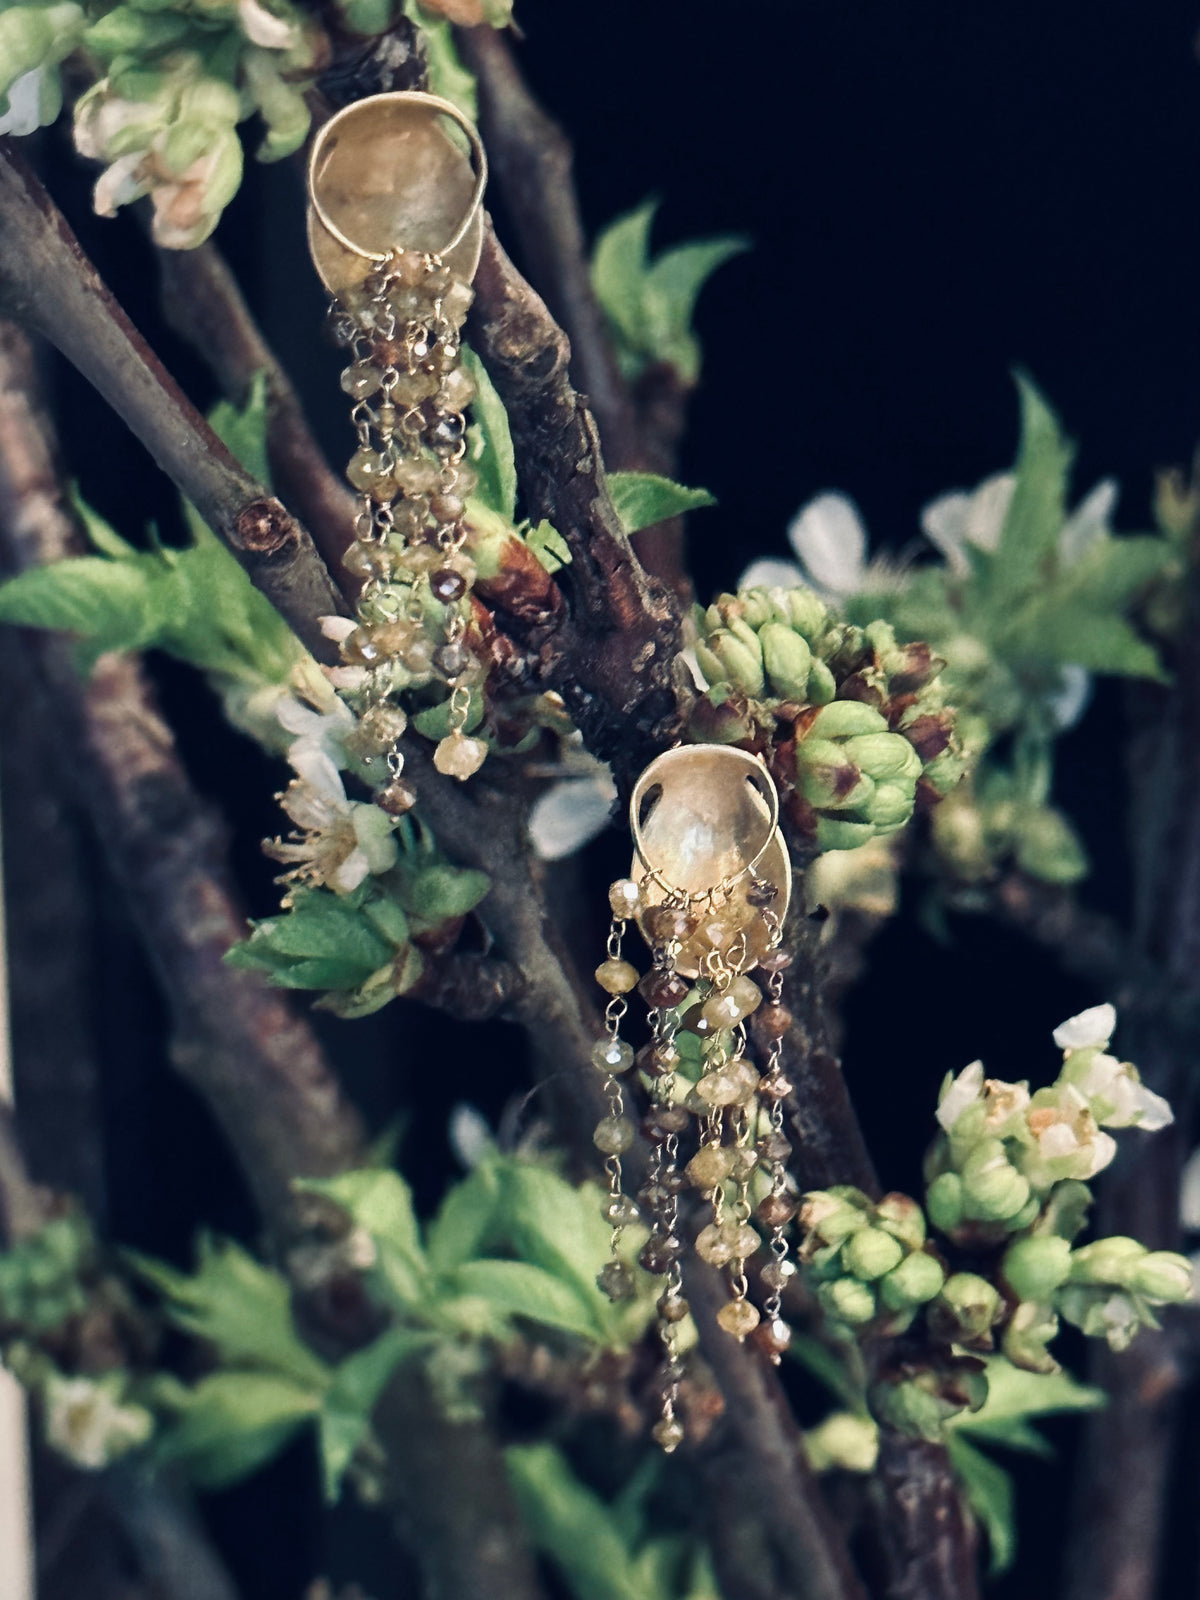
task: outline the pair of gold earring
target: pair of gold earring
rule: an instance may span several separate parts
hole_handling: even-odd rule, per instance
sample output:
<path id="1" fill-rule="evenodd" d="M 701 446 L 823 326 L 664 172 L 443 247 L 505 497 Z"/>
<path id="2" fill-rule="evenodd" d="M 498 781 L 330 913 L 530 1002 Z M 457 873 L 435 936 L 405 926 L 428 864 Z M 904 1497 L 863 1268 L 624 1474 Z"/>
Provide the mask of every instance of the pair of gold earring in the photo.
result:
<path id="1" fill-rule="evenodd" d="M 608 954 L 595 973 L 607 999 L 604 1034 L 592 1052 L 610 1104 L 593 1137 L 605 1158 L 613 1252 L 597 1281 L 616 1301 L 636 1294 L 636 1276 L 621 1254 L 624 1232 L 643 1216 L 650 1228 L 638 1261 L 665 1281 L 657 1303 L 663 1353 L 662 1410 L 653 1435 L 668 1452 L 681 1442 L 679 1330 L 689 1310 L 683 1294 L 680 1200 L 689 1187 L 703 1195 L 710 1217 L 695 1237 L 698 1256 L 726 1273 L 730 1294 L 717 1319 L 739 1341 L 751 1336 L 776 1363 L 790 1339 L 780 1299 L 791 1271 L 785 1229 L 797 1210 L 787 1171 L 782 1102 L 790 1090 L 779 1059 L 789 1018 L 781 1003 L 783 925 L 791 893 L 790 861 L 779 827 L 779 793 L 761 760 L 729 745 L 680 746 L 652 761 L 635 786 L 629 813 L 635 853 L 630 876 L 612 885 Z M 320 129 L 309 164 L 309 241 L 316 267 L 332 296 L 332 330 L 353 358 L 342 377 L 359 443 L 347 474 L 360 499 L 355 538 L 344 564 L 361 581 L 356 620 L 344 625 L 338 681 L 359 714 L 354 744 L 361 760 L 387 763 L 375 801 L 393 815 L 413 805 L 399 742 L 408 721 L 399 696 L 443 682 L 445 717 L 434 760 L 440 770 L 463 780 L 479 768 L 488 747 L 470 731 L 481 712 L 482 667 L 472 636 L 472 563 L 466 551 L 465 502 L 476 481 L 466 457 L 466 412 L 475 388 L 461 361 L 461 331 L 481 250 L 486 158 L 475 128 L 452 104 L 433 95 L 407 92 L 376 96 L 346 107 Z M 623 1157 L 637 1138 L 622 1082 L 636 1066 L 648 1087 L 641 1128 L 651 1150 L 637 1205 L 623 1192 Z M 620 1033 L 635 988 L 647 1005 L 648 1041 L 636 1054 Z M 747 1262 L 763 1243 L 755 1220 L 767 1235 L 763 1311 L 751 1301 Z M 632 920 L 652 953 L 644 976 L 626 958 L 623 940 Z"/>

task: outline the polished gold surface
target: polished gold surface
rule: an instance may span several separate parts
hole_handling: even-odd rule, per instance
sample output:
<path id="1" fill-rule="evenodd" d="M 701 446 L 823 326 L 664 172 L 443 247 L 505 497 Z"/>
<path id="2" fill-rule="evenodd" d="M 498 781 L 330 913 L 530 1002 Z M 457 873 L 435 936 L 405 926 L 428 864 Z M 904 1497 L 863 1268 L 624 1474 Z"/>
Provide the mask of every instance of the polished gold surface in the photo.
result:
<path id="1" fill-rule="evenodd" d="M 354 289 L 393 249 L 439 253 L 454 276 L 465 283 L 473 279 L 482 246 L 483 212 L 480 202 L 486 169 L 474 130 L 454 107 L 429 95 L 398 93 L 374 96 L 348 106 L 321 129 L 310 157 L 308 231 L 313 260 L 325 285 L 335 295 Z"/>
<path id="2" fill-rule="evenodd" d="M 745 927 L 745 948 L 741 947 L 733 970 L 746 971 L 766 955 L 770 938 L 768 922 L 745 898 L 755 878 L 770 884 L 778 891 L 769 909 L 772 917 L 782 922 L 791 892 L 791 869 L 787 850 L 777 826 L 778 798 L 773 781 L 760 760 L 747 752 L 721 745 L 685 745 L 673 749 L 651 763 L 639 780 L 631 800 L 631 826 L 637 851 L 631 875 L 640 885 L 643 912 L 670 899 L 686 898 L 690 908 Z M 675 966 L 685 977 L 698 975 L 708 947 L 701 934 L 684 939 Z"/>

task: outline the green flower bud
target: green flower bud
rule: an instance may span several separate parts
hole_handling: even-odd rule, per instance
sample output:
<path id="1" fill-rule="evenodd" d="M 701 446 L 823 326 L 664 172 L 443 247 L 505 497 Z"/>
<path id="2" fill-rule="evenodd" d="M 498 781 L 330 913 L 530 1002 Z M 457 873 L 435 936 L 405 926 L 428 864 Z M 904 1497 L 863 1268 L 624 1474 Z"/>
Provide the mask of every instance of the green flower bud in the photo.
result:
<path id="1" fill-rule="evenodd" d="M 1001 1296 L 993 1285 L 978 1275 L 962 1271 L 947 1278 L 936 1306 L 954 1326 L 957 1338 L 966 1341 L 979 1340 L 988 1333 L 1001 1314 L 1002 1305 Z"/>
<path id="2" fill-rule="evenodd" d="M 717 681 L 728 681 L 753 698 L 762 698 L 765 688 L 761 651 L 756 644 L 752 647 L 727 629 L 712 635 L 708 642 L 710 650 L 719 663 L 719 672 L 715 678 L 711 678 L 703 657 L 697 652 L 701 667 L 710 683 Z"/>
<path id="3" fill-rule="evenodd" d="M 843 745 L 844 753 L 872 778 L 881 779 L 911 778 L 914 782 L 921 775 L 922 763 L 916 750 L 902 734 L 887 732 L 850 736 Z"/>
<path id="4" fill-rule="evenodd" d="M 1166 1251 L 1152 1251 L 1134 1269 L 1131 1286 L 1154 1303 L 1181 1303 L 1189 1299 L 1192 1291 L 1193 1277 L 1191 1262 L 1182 1255 Z"/>
<path id="5" fill-rule="evenodd" d="M 1057 1182 L 1050 1194 L 1038 1225 L 1040 1233 L 1051 1233 L 1072 1242 L 1085 1226 L 1087 1213 L 1093 1202 L 1091 1190 L 1080 1180 L 1068 1179 Z"/>
<path id="6" fill-rule="evenodd" d="M 1003 1221 L 1014 1217 L 1030 1199 L 1030 1184 L 1008 1161 L 1002 1142 L 995 1139 L 981 1140 L 971 1151 L 962 1165 L 964 1215 L 981 1221 Z"/>
<path id="7" fill-rule="evenodd" d="M 873 1471 L 878 1453 L 878 1427 L 871 1419 L 848 1412 L 835 1412 L 817 1427 L 804 1433 L 805 1450 L 814 1472 L 823 1472 L 836 1468 L 866 1474 Z"/>
<path id="8" fill-rule="evenodd" d="M 41 66 L 61 61 L 75 46 L 83 30 L 84 14 L 79 4 L 68 3 L 46 6 L 14 6 L 0 12 L 0 97 L 4 97 L 17 79 Z"/>
<path id="9" fill-rule="evenodd" d="M 1017 1306 L 1002 1335 L 1001 1346 L 1003 1353 L 1014 1366 L 1037 1373 L 1051 1374 L 1060 1370 L 1059 1365 L 1049 1353 L 1046 1347 L 1049 1341 L 1057 1335 L 1059 1328 L 1058 1318 L 1048 1306 L 1026 1301 Z"/>
<path id="10" fill-rule="evenodd" d="M 850 700 L 838 700 L 822 708 L 810 724 L 808 739 L 819 738 L 823 740 L 847 739 L 855 736 L 887 733 L 887 722 L 880 712 L 860 701 Z"/>
<path id="11" fill-rule="evenodd" d="M 1130 1286 L 1137 1268 L 1149 1254 L 1145 1246 L 1132 1238 L 1121 1236 L 1112 1236 L 1094 1242 L 1075 1251 L 1071 1260 L 1070 1281 L 1075 1284 Z"/>
<path id="12" fill-rule="evenodd" d="M 808 684 L 808 699 L 810 704 L 823 707 L 833 701 L 836 695 L 837 683 L 831 668 L 818 657 L 813 657 Z"/>
<path id="13" fill-rule="evenodd" d="M 874 1292 L 867 1284 L 855 1278 L 843 1278 L 818 1285 L 818 1300 L 828 1316 L 854 1326 L 861 1326 L 872 1321 L 876 1314 L 876 1304 Z"/>
<path id="14" fill-rule="evenodd" d="M 713 688 L 728 681 L 727 669 L 721 657 L 703 640 L 697 640 L 694 648 L 697 661 L 706 682 Z"/>
<path id="15" fill-rule="evenodd" d="M 934 1256 L 922 1251 L 915 1251 L 881 1279 L 879 1286 L 880 1297 L 884 1305 L 892 1310 L 900 1311 L 923 1304 L 935 1298 L 942 1289 L 945 1281 L 944 1270 Z"/>
<path id="16" fill-rule="evenodd" d="M 775 693 L 787 699 L 805 700 L 809 675 L 812 663 L 812 653 L 805 639 L 791 628 L 777 623 L 769 623 L 762 627 L 758 635 L 762 649 L 763 661 L 770 684 Z"/>
<path id="17" fill-rule="evenodd" d="M 775 597 L 783 592 L 759 587 L 740 591 L 736 601 L 741 615 L 752 628 L 759 630 L 769 623 L 781 623 L 790 628 L 790 615 L 785 604 L 781 609 Z"/>
<path id="18" fill-rule="evenodd" d="M 811 590 L 805 587 L 797 587 L 786 592 L 791 624 L 811 644 L 818 638 L 827 625 L 829 614 L 828 606 Z"/>
<path id="19" fill-rule="evenodd" d="M 182 88 L 177 109 L 177 121 L 207 123 L 215 126 L 236 124 L 240 114 L 239 95 L 231 85 L 217 78 L 199 77 Z"/>
<path id="20" fill-rule="evenodd" d="M 874 827 L 882 834 L 891 834 L 907 824 L 913 813 L 915 802 L 915 782 L 907 780 L 896 780 L 885 782 L 877 782 L 875 791 L 866 810 Z"/>
<path id="21" fill-rule="evenodd" d="M 874 782 L 867 777 L 845 756 L 842 745 L 819 738 L 809 737 L 797 747 L 797 769 L 800 791 L 813 806 L 838 810 L 861 808 L 869 802 L 874 792 Z"/>
<path id="22" fill-rule="evenodd" d="M 1050 1235 L 1019 1239 L 1010 1246 L 1004 1257 L 1002 1271 L 1005 1279 L 1019 1300 L 1047 1302 L 1055 1290 L 1068 1280 L 1071 1269 L 1071 1247 L 1067 1240 Z"/>
<path id="23" fill-rule="evenodd" d="M 1129 1295 L 1114 1291 L 1110 1286 L 1098 1287 L 1070 1284 L 1058 1292 L 1057 1305 L 1062 1316 L 1090 1337 L 1104 1338 L 1112 1349 L 1119 1352 L 1129 1347 L 1143 1323 L 1143 1312 Z"/>
<path id="24" fill-rule="evenodd" d="M 873 823 L 846 820 L 842 818 L 820 816 L 817 823 L 816 842 L 819 851 L 854 850 L 871 841 L 877 835 Z"/>
<path id="25" fill-rule="evenodd" d="M 916 1200 L 902 1193 L 893 1192 L 884 1196 L 875 1207 L 876 1224 L 897 1238 L 911 1250 L 920 1250 L 926 1241 L 926 1229 L 924 1212 Z"/>
<path id="26" fill-rule="evenodd" d="M 962 1180 L 956 1172 L 946 1172 L 941 1174 L 928 1186 L 925 1203 L 929 1218 L 934 1227 L 946 1234 L 952 1234 L 964 1220 L 964 1201 Z"/>
<path id="27" fill-rule="evenodd" d="M 842 1259 L 846 1270 L 863 1281 L 872 1281 L 889 1272 L 899 1264 L 904 1254 L 903 1246 L 890 1234 L 879 1228 L 870 1227 L 853 1233 L 843 1246 Z"/>
<path id="28" fill-rule="evenodd" d="M 825 1245 L 839 1246 L 853 1233 L 870 1225 L 871 1202 L 865 1194 L 848 1186 L 841 1186 L 827 1191 L 811 1191 L 804 1196 L 799 1218 L 801 1228 Z"/>

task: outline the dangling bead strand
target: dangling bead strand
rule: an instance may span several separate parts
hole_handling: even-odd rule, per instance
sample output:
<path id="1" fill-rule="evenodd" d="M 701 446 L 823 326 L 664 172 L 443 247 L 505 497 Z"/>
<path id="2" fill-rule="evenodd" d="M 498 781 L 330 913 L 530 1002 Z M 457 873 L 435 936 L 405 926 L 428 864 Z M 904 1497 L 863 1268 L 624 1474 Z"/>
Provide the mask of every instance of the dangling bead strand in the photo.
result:
<path id="1" fill-rule="evenodd" d="M 631 1299 L 637 1291 L 632 1268 L 619 1256 L 624 1229 L 637 1219 L 637 1209 L 622 1190 L 622 1155 L 634 1140 L 634 1127 L 626 1116 L 619 1075 L 629 1070 L 634 1060 L 633 1050 L 619 1037 L 620 1025 L 629 1007 L 625 995 L 637 984 L 637 970 L 622 959 L 621 948 L 627 919 L 639 907 L 636 886 L 623 879 L 609 891 L 613 917 L 608 938 L 606 959 L 596 970 L 597 981 L 610 997 L 605 1009 L 606 1035 L 592 1049 L 592 1063 L 605 1075 L 604 1090 L 608 1098 L 608 1113 L 596 1126 L 592 1139 L 604 1156 L 609 1193 L 602 1213 L 611 1227 L 610 1258 L 597 1276 L 598 1287 L 615 1302 Z M 630 897 L 626 884 L 634 890 Z"/>

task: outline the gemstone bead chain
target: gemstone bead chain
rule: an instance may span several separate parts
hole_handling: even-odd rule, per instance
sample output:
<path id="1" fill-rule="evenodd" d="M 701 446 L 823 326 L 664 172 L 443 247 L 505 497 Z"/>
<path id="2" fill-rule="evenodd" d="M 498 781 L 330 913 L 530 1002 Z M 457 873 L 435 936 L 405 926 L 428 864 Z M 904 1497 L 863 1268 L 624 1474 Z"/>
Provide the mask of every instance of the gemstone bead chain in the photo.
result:
<path id="1" fill-rule="evenodd" d="M 619 1076 L 633 1065 L 634 1051 L 620 1038 L 620 1025 L 629 1007 L 624 995 L 633 988 L 638 976 L 631 964 L 623 961 L 621 951 L 628 910 L 611 894 L 614 914 L 608 937 L 606 959 L 596 971 L 597 981 L 610 996 L 605 1009 L 606 1036 L 592 1048 L 592 1062 L 604 1075 L 604 1091 L 608 1099 L 608 1113 L 595 1127 L 592 1140 L 605 1157 L 608 1194 L 603 1213 L 611 1227 L 610 1258 L 597 1276 L 598 1287 L 614 1302 L 629 1300 L 636 1294 L 636 1280 L 628 1263 L 619 1256 L 624 1229 L 637 1218 L 637 1209 L 623 1192 L 622 1155 L 634 1141 L 634 1127 L 625 1115 L 624 1099 Z"/>
<path id="2" fill-rule="evenodd" d="M 354 291 L 332 305 L 334 338 L 349 348 L 353 360 L 342 375 L 342 388 L 350 397 L 358 445 L 346 473 L 359 498 L 354 541 L 343 560 L 347 570 L 362 580 L 355 628 L 341 643 L 344 664 L 362 669 L 362 687 L 354 692 L 360 720 L 352 740 L 362 761 L 384 763 L 388 781 L 376 792 L 377 803 L 394 816 L 407 811 L 416 797 L 402 779 L 403 757 L 398 744 L 407 722 L 396 696 L 441 681 L 447 689 L 446 728 L 433 757 L 439 770 L 462 780 L 476 772 L 487 754 L 487 742 L 468 733 L 472 712 L 472 687 L 482 681 L 482 668 L 468 642 L 474 567 L 464 548 L 467 539 L 466 504 L 477 476 L 466 460 L 466 410 L 476 390 L 462 363 L 460 330 L 473 296 L 469 286 L 455 280 L 437 255 L 397 251 Z"/>

